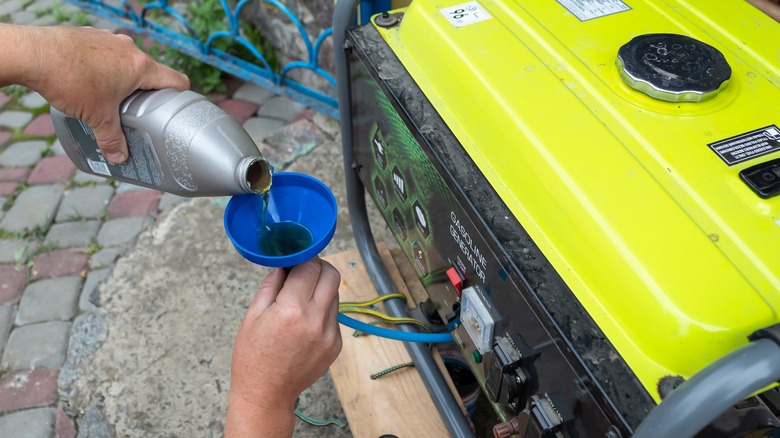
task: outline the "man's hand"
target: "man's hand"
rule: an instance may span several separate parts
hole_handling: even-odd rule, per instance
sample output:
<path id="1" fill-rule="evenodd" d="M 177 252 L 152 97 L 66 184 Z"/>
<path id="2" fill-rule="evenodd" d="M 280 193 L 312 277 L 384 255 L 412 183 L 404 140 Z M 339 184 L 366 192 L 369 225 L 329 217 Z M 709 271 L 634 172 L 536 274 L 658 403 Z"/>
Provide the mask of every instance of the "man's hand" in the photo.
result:
<path id="1" fill-rule="evenodd" d="M 68 115 L 84 120 L 94 131 L 98 145 L 109 162 L 118 163 L 125 161 L 128 154 L 125 138 L 120 126 L 119 115 L 119 104 L 136 89 L 150 89 L 173 88 L 184 90 L 190 88 L 187 76 L 156 62 L 136 46 L 130 37 L 88 27 L 47 27 L 0 25 L 0 53 L 4 53 L 4 66 L 0 65 L 0 86 L 3 82 L 21 84 L 38 92 L 54 107 Z"/>
<path id="2" fill-rule="evenodd" d="M 330 264 L 316 258 L 294 267 L 288 275 L 281 269 L 276 269 L 265 279 L 244 318 L 237 336 L 232 359 L 231 384 L 226 430 L 226 436 L 290 437 L 294 426 L 294 404 L 299 394 L 322 376 L 341 350 L 341 337 L 337 321 L 340 274 Z"/>
<path id="3" fill-rule="evenodd" d="M 780 0 L 746 0 L 751 4 L 777 21 L 780 22 Z"/>

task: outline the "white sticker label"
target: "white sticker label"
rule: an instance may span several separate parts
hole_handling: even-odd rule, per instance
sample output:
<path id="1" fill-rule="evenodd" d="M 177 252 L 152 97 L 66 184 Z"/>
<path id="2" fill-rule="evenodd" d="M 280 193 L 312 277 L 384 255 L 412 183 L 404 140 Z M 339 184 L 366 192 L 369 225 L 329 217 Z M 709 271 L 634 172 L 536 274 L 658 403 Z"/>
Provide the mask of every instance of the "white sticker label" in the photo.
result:
<path id="1" fill-rule="evenodd" d="M 105 163 L 88 159 L 87 158 L 87 163 L 92 171 L 98 174 L 110 176 L 110 172 L 108 167 Z"/>
<path id="2" fill-rule="evenodd" d="M 462 27 L 493 18 L 475 1 L 470 2 L 446 8 L 440 9 L 441 12 L 454 27 Z"/>
<path id="3" fill-rule="evenodd" d="M 631 9 L 627 4 L 620 0 L 556 0 L 560 4 L 581 21 L 585 21 L 629 10 Z"/>

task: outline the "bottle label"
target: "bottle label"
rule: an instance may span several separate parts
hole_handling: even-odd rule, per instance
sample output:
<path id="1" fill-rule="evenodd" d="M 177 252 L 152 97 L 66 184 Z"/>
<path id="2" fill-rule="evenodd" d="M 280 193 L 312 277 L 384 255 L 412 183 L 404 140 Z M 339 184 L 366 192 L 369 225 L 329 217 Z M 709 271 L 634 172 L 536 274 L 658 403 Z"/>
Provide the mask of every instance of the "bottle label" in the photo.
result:
<path id="1" fill-rule="evenodd" d="M 82 121 L 76 118 L 66 117 L 65 123 L 75 143 L 79 146 L 88 165 L 94 173 L 108 177 L 117 177 L 138 182 L 157 187 L 161 186 L 161 166 L 155 153 L 151 139 L 147 133 L 128 127 L 123 127 L 128 146 L 129 156 L 125 163 L 115 165 L 107 161 L 99 149 L 97 145 L 93 131 Z"/>

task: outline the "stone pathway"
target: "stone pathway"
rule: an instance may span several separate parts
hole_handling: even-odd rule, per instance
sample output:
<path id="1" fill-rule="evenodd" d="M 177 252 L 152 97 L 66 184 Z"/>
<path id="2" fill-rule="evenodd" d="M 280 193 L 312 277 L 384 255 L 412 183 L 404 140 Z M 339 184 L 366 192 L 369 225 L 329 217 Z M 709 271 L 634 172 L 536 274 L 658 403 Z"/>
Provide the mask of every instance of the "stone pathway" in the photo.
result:
<path id="1" fill-rule="evenodd" d="M 59 372 L 66 359 L 71 327 L 76 317 L 100 305 L 100 286 L 110 276 L 117 259 L 132 248 L 137 236 L 184 198 L 109 180 L 79 172 L 64 153 L 54 132 L 47 103 L 36 93 L 12 88 L 0 91 L 0 249 L 0 436 L 39 438 L 76 436 L 76 426 L 58 398 L 57 383 Z M 306 151 L 305 144 L 315 144 L 324 132 L 316 126 L 324 118 L 286 98 L 276 96 L 254 85 L 234 83 L 230 94 L 211 95 L 212 100 L 243 123 L 252 138 L 264 138 L 263 151 L 280 169 Z"/>

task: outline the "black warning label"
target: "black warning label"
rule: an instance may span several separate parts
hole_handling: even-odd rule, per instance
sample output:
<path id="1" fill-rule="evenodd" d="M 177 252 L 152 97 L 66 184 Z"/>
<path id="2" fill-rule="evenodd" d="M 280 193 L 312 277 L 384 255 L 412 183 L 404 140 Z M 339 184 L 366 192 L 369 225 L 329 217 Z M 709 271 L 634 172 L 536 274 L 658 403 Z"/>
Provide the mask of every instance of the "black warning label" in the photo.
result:
<path id="1" fill-rule="evenodd" d="M 780 129 L 775 125 L 771 125 L 766 127 L 708 144 L 709 147 L 729 166 L 754 158 L 762 156 L 775 151 L 780 150 Z"/>

